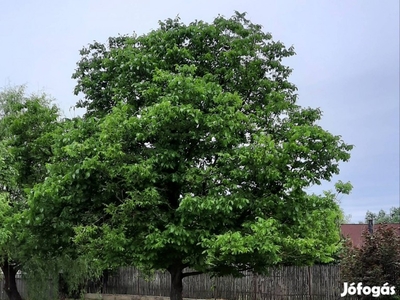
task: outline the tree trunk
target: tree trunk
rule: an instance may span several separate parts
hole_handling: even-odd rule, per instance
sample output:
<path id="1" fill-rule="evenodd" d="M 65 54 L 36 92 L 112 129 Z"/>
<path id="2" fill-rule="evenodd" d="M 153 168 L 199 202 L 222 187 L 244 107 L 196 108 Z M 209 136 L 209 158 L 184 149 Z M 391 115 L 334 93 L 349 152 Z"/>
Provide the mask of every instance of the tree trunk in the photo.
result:
<path id="1" fill-rule="evenodd" d="M 6 258 L 1 266 L 2 271 L 4 275 L 4 286 L 3 288 L 8 297 L 9 300 L 23 300 L 17 288 L 16 279 L 16 275 L 18 270 L 11 264 L 10 263 L 8 259 L 7 260 Z"/>
<path id="2" fill-rule="evenodd" d="M 171 285 L 170 296 L 170 300 L 181 300 L 183 299 L 182 295 L 183 289 L 182 278 L 183 280 L 183 276 L 182 270 L 183 272 L 183 267 L 181 263 L 176 264 L 172 265 L 168 268 L 168 270 L 171 276 Z"/>
<path id="3" fill-rule="evenodd" d="M 58 280 L 58 294 L 59 299 L 63 300 L 67 298 L 68 294 L 68 287 L 66 282 L 62 273 L 59 273 Z"/>

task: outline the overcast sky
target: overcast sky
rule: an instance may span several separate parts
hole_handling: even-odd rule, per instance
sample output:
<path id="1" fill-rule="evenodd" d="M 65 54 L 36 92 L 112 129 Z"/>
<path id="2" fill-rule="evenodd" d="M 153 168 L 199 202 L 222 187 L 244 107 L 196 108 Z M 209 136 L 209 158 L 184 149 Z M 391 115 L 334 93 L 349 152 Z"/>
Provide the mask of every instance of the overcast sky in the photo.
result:
<path id="1" fill-rule="evenodd" d="M 196 19 L 211 22 L 219 13 L 229 18 L 236 10 L 247 13 L 247 19 L 263 26 L 263 30 L 272 34 L 274 40 L 281 40 L 287 47 L 294 45 L 297 56 L 287 59 L 286 64 L 294 69 L 291 80 L 298 88 L 299 104 L 304 106 L 319 107 L 324 113 L 321 126 L 336 135 L 341 135 L 345 142 L 355 145 L 350 162 L 341 165 L 341 173 L 330 182 L 311 190 L 319 192 L 323 189 L 332 189 L 336 180 L 351 181 L 354 187 L 352 194 L 342 197 L 341 204 L 346 214 L 351 214 L 353 223 L 363 220 L 367 210 L 374 212 L 400 206 L 399 199 L 399 5 L 399 0 L 346 0 L 326 1 L 320 0 L 250 1 L 217 0 L 195 1 L 144 1 L 66 0 L 62 1 L 38 0 L 1 0 L 0 5 L 0 87 L 26 84 L 29 92 L 44 91 L 52 95 L 68 117 L 74 116 L 74 112 L 68 110 L 80 99 L 72 94 L 76 82 L 70 78 L 79 59 L 79 49 L 94 41 L 106 42 L 108 37 L 135 32 L 140 35 L 158 27 L 158 20 L 173 18 L 179 14 L 183 22 L 188 23 Z"/>

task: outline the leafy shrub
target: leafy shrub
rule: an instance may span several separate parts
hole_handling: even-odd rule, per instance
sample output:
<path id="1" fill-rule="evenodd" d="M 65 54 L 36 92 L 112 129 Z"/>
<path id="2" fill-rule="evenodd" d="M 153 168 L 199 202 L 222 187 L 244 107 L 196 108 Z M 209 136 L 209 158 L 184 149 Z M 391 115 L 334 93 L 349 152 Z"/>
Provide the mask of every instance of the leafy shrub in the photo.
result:
<path id="1" fill-rule="evenodd" d="M 348 282 L 362 282 L 364 286 L 382 286 L 386 283 L 396 287 L 396 295 L 400 290 L 400 234 L 395 231 L 400 230 L 389 225 L 385 224 L 380 226 L 371 234 L 366 230 L 363 234 L 363 245 L 359 248 L 352 245 L 351 241 L 346 240 L 341 257 L 341 272 L 342 280 Z M 373 296 L 365 296 L 361 299 L 373 299 Z M 394 296 L 384 296 L 388 299 L 398 299 Z"/>

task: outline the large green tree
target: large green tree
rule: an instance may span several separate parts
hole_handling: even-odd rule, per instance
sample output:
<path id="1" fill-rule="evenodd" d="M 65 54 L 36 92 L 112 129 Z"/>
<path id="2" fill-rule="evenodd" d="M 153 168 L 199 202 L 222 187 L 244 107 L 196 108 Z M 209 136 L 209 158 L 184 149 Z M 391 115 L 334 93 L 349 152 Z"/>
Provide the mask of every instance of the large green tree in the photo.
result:
<path id="1" fill-rule="evenodd" d="M 237 13 L 231 18 L 217 17 L 212 24 L 196 21 L 186 26 L 177 19 L 161 22 L 158 29 L 142 36 L 122 36 L 109 39 L 108 46 L 96 42 L 81 51 L 82 58 L 73 77 L 79 80 L 75 92 L 83 92 L 85 98 L 77 105 L 87 109 L 85 116 L 72 121 L 69 127 L 58 134 L 52 163 L 48 165 L 49 175 L 42 184 L 36 186 L 30 198 L 31 218 L 39 233 L 55 237 L 49 242 L 67 245 L 72 238 L 82 253 L 104 267 L 135 265 L 145 270 L 166 269 L 171 273 L 171 299 L 182 299 L 182 279 L 197 272 L 239 275 L 244 269 L 262 273 L 269 267 L 281 263 L 305 264 L 330 261 L 338 246 L 341 211 L 331 192 L 321 196 L 307 194 L 306 189 L 339 173 L 338 162 L 349 160 L 351 147 L 316 124 L 321 117 L 320 109 L 302 108 L 296 104 L 296 87 L 287 80 L 292 70 L 282 64 L 282 60 L 293 55 L 293 49 L 273 41 L 271 36 L 245 18 L 244 14 Z M 338 184 L 338 191 L 346 192 L 349 186 Z M 183 272 L 188 266 L 196 272 Z"/>

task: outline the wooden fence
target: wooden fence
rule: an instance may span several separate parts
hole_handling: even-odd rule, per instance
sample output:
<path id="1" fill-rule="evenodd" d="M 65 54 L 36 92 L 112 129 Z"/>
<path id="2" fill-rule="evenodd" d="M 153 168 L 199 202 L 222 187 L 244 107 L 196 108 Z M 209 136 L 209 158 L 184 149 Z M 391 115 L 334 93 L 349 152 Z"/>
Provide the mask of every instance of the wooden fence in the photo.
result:
<path id="1" fill-rule="evenodd" d="M 230 276 L 225 277 L 213 278 L 206 274 L 187 277 L 183 279 L 183 298 L 212 299 L 252 300 L 287 299 L 295 300 L 300 299 L 311 299 L 315 300 L 332 299 L 339 299 L 343 285 L 340 279 L 340 268 L 336 265 L 316 265 L 309 267 L 284 267 L 272 269 L 268 276 L 258 276 L 248 272 L 244 278 L 234 278 Z M 168 272 L 156 272 L 151 280 L 147 280 L 135 268 L 121 268 L 115 275 L 110 277 L 107 283 L 103 287 L 102 292 L 109 294 L 126 294 L 160 296 L 169 296 L 170 286 L 170 277 Z M 88 286 L 88 293 L 95 293 L 99 291 L 100 287 L 95 285 Z"/>
<path id="2" fill-rule="evenodd" d="M 259 276 L 248 273 L 242 278 L 225 277 L 213 278 L 205 274 L 184 278 L 184 287 L 183 298 L 208 299 L 253 300 L 298 300 L 302 299 L 321 300 L 341 299 L 340 294 L 343 286 L 340 279 L 340 268 L 336 265 L 316 265 L 309 267 L 286 267 L 271 269 L 269 276 Z M 168 272 L 156 272 L 152 278 L 147 278 L 134 268 L 121 268 L 115 274 L 111 275 L 102 288 L 103 294 L 124 294 L 158 296 L 169 296 L 170 284 L 170 277 Z M 26 297 L 27 292 L 23 279 L 18 277 L 18 286 L 22 295 Z M 100 291 L 100 284 L 88 284 L 87 293 L 96 293 Z M 3 282 L 0 282 L 0 300 L 7 299 L 3 289 Z M 358 299 L 356 298 L 342 298 L 346 299 Z"/>

